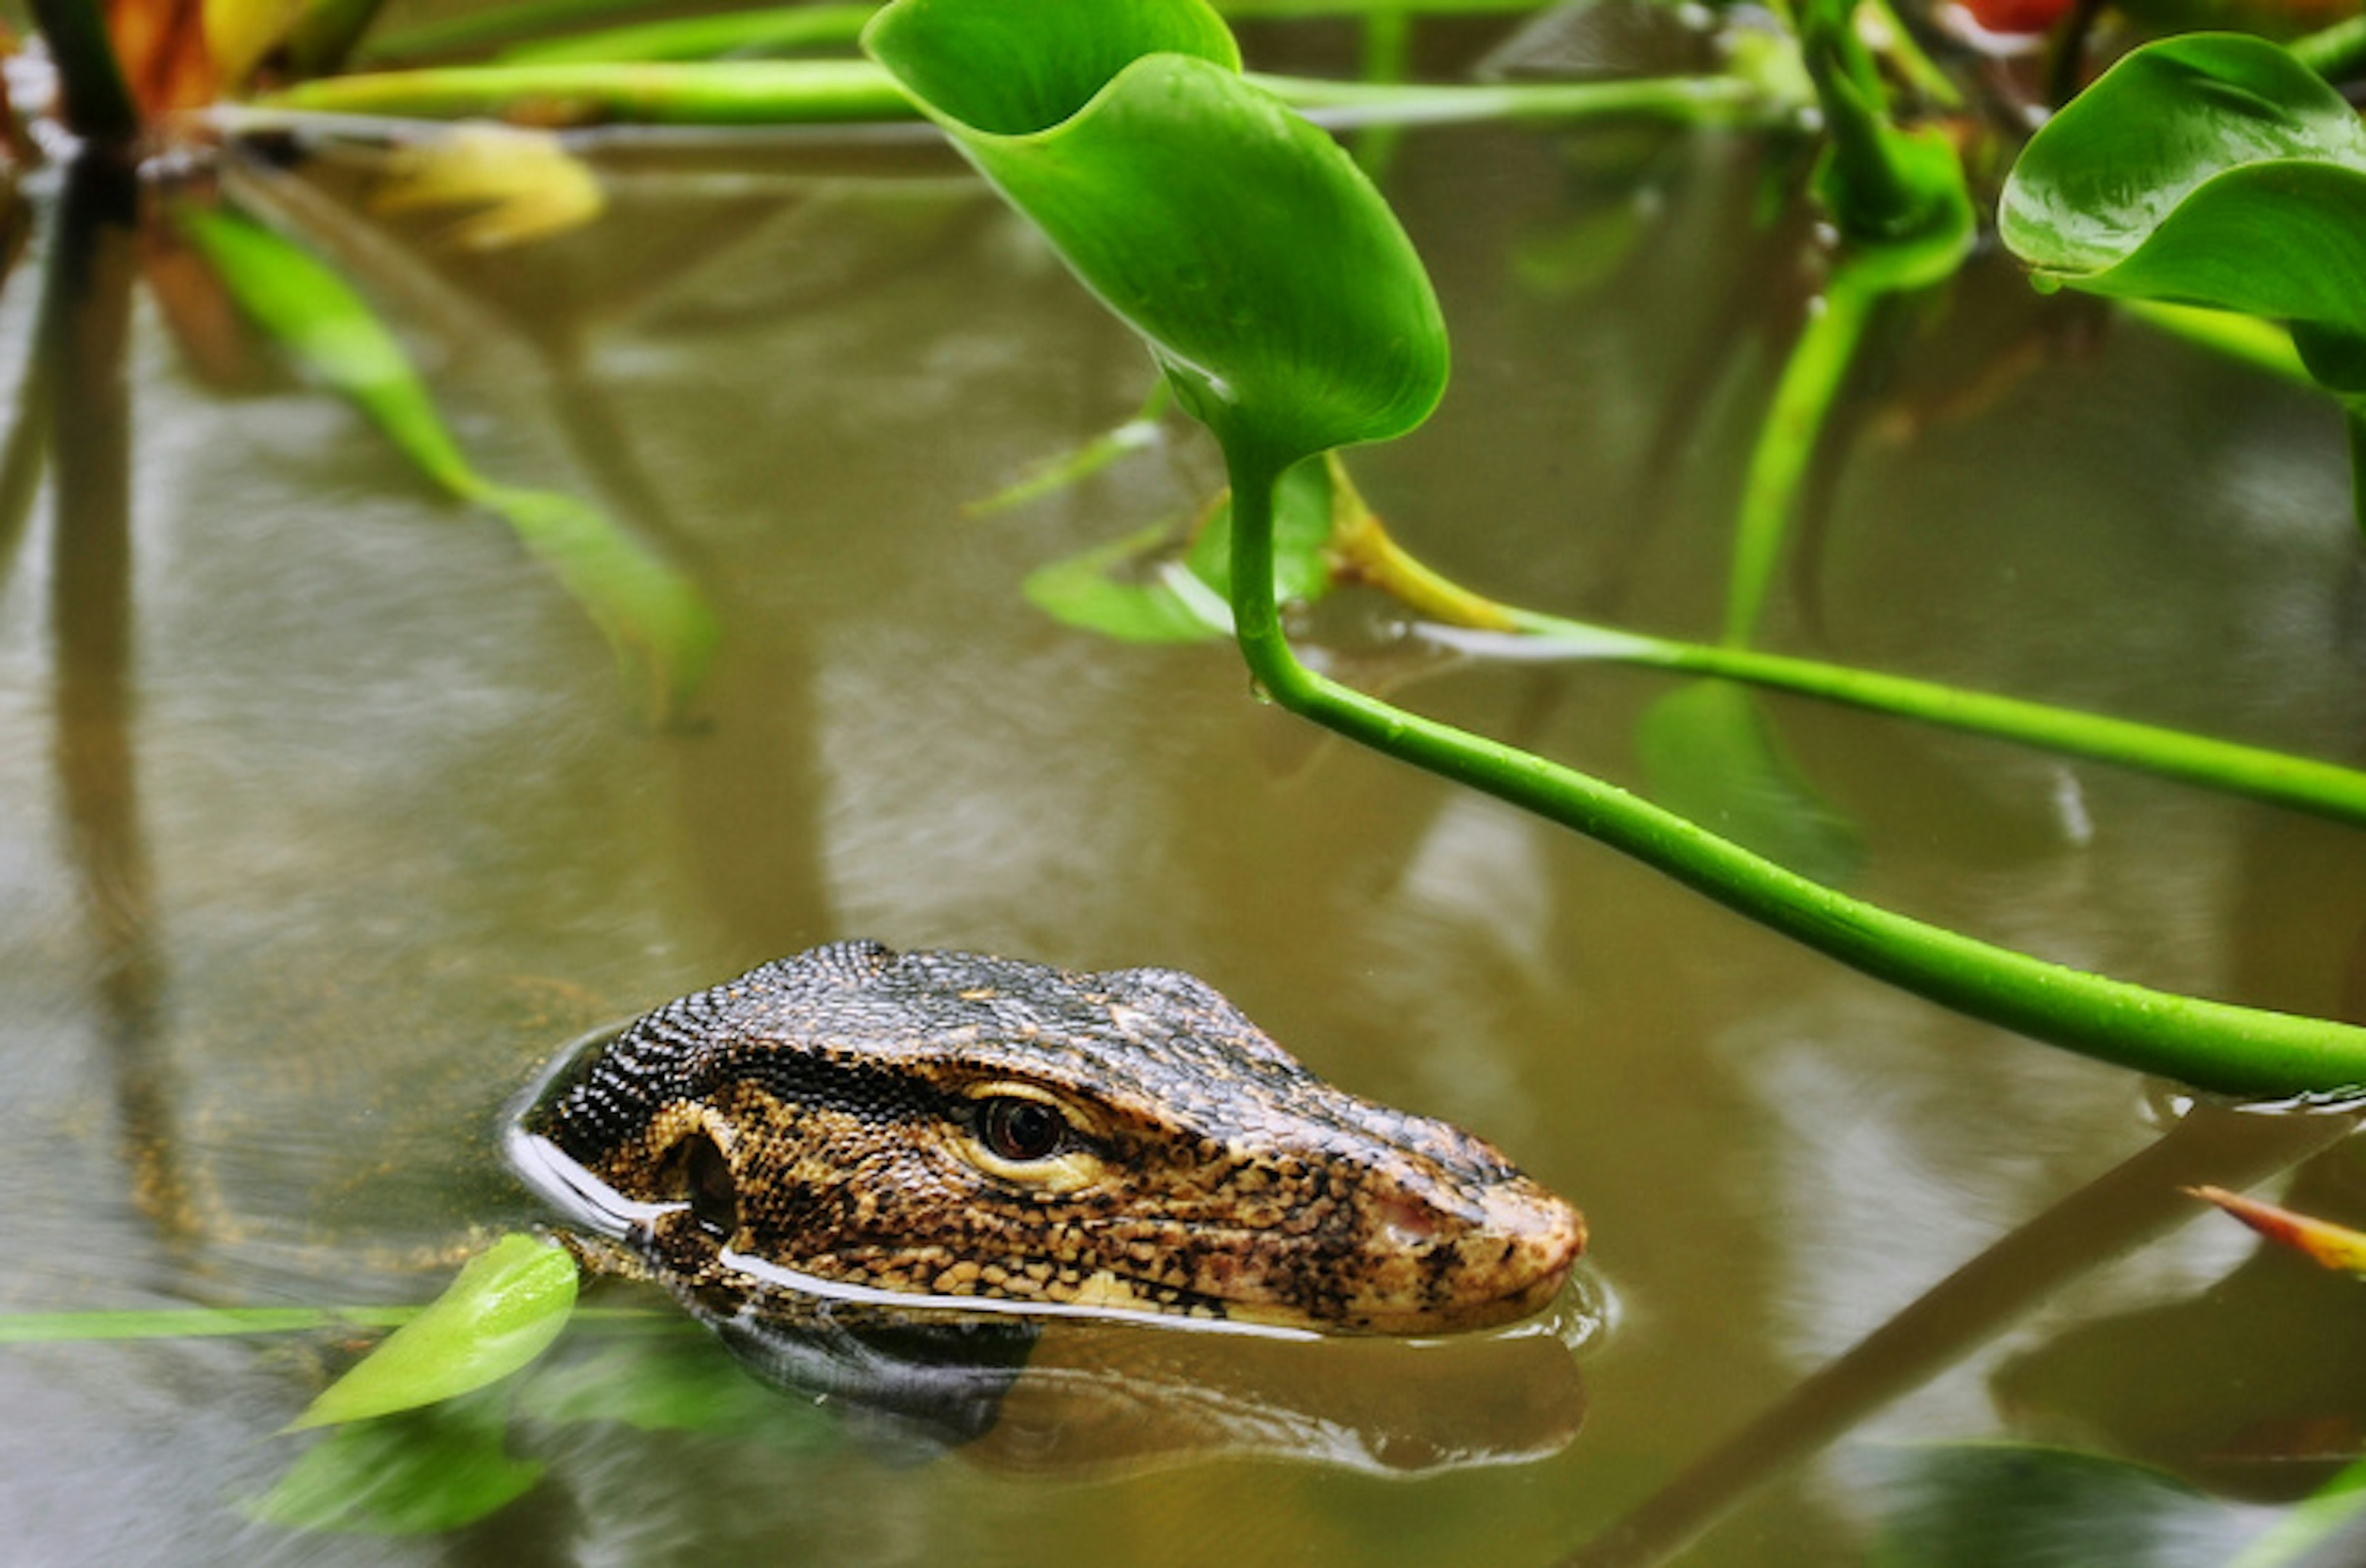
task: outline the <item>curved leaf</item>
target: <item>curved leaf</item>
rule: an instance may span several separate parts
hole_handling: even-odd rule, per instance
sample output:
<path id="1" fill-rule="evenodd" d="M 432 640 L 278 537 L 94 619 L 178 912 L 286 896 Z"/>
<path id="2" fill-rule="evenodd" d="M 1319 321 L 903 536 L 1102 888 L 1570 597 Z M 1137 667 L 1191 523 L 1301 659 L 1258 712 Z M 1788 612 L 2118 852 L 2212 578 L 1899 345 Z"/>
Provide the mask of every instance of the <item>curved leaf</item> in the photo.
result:
<path id="1" fill-rule="evenodd" d="M 577 1289 L 577 1265 L 564 1247 L 513 1233 L 468 1262 L 441 1297 L 394 1333 L 312 1402 L 289 1430 L 355 1421 L 445 1401 L 507 1377 L 536 1358 L 556 1337 L 572 1309 Z"/>
<path id="2" fill-rule="evenodd" d="M 2366 330 L 2366 128 L 2339 95 L 2278 46 L 2247 36 L 2201 34 L 2169 39 L 2134 51 L 2033 137 L 2007 182 L 2000 205 L 1999 230 L 2007 245 L 2037 269 L 2041 288 L 2067 285 L 2100 294 L 2196 303 L 2312 324 L 2343 336 Z"/>
<path id="3" fill-rule="evenodd" d="M 1424 420 L 1443 392 L 1448 357 L 1442 316 L 1417 256 L 1385 203 L 1341 147 L 1268 93 L 1242 80 L 1229 33 L 1200 0 L 896 0 L 865 30 L 864 46 L 1055 247 L 1080 278 L 1147 341 L 1184 405 L 1231 449 L 1254 449 L 1275 469 L 1322 449 L 1398 435 Z"/>

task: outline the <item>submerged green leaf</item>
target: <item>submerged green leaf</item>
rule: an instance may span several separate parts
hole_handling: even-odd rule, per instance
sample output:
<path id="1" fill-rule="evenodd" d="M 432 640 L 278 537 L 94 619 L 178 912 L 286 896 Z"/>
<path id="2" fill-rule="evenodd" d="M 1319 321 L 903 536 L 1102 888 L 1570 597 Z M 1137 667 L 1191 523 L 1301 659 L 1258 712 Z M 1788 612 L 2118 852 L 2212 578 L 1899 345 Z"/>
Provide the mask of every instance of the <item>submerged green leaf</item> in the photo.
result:
<path id="1" fill-rule="evenodd" d="M 536 1358 L 560 1332 L 575 1302 L 578 1266 L 563 1247 L 513 1233 L 468 1262 L 444 1294 L 400 1328 L 321 1394 L 290 1427 L 293 1430 L 355 1421 L 445 1401 L 507 1377 Z"/>
<path id="2" fill-rule="evenodd" d="M 1448 354 L 1442 317 L 1420 262 L 1386 204 L 1340 146 L 1268 92 L 1242 79 L 1229 31 L 1201 0 L 896 0 L 865 30 L 864 45 L 1019 209 L 1040 227 L 1082 280 L 1147 341 L 1184 406 L 1231 448 L 1254 448 L 1272 468 L 1334 446 L 1401 435 L 1425 418 L 1445 387 Z"/>
<path id="3" fill-rule="evenodd" d="M 677 714 L 702 681 L 717 633 L 712 614 L 692 581 L 593 508 L 564 495 L 498 484 L 477 472 L 454 441 L 406 352 L 348 284 L 310 254 L 263 225 L 225 210 L 183 208 L 176 215 L 179 225 L 207 257 L 242 311 L 310 372 L 355 404 L 421 471 L 447 493 L 492 511 L 507 521 L 524 544 L 549 566 L 627 663 L 646 666 L 654 710 L 663 717 Z"/>
<path id="4" fill-rule="evenodd" d="M 343 1427 L 306 1451 L 267 1494 L 242 1501 L 241 1510 L 258 1521 L 294 1529 L 380 1536 L 422 1535 L 457 1529 L 495 1512 L 530 1489 L 544 1472 L 542 1464 L 515 1458 L 505 1450 L 503 1420 L 498 1411 L 463 1404 L 411 1412 Z"/>
<path id="5" fill-rule="evenodd" d="M 1650 792 L 1657 801 L 1795 872 L 1829 886 L 1846 884 L 1863 865 L 1863 847 L 1850 822 L 1820 796 L 1785 748 L 1755 695 L 1741 685 L 1719 680 L 1688 683 L 1652 704 L 1638 725 L 1636 744 Z"/>
<path id="6" fill-rule="evenodd" d="M 2061 1449 L 2000 1443 L 1952 1445 L 1892 1450 L 1884 1468 L 1896 1470 L 1883 1488 L 1894 1502 L 1868 1562 L 1870 1568 L 2225 1568 L 2236 1553 L 2259 1536 L 2270 1515 L 2214 1501 L 2164 1473 L 2121 1461 Z"/>

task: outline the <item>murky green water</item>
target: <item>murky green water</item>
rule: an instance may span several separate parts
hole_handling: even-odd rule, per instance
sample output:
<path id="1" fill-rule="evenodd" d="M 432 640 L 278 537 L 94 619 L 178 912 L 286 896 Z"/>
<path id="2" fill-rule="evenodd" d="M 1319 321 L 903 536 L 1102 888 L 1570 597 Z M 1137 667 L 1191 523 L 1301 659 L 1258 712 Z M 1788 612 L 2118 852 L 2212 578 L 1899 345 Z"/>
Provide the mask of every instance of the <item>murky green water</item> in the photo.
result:
<path id="1" fill-rule="evenodd" d="M 519 1504 L 456 1535 L 387 1539 L 295 1532 L 244 1517 L 310 1440 L 275 1435 L 352 1349 L 341 1335 L 0 1348 L 0 1513 L 25 1562 L 1545 1562 L 1598 1536 L 1965 1261 L 2154 1142 L 2164 1125 L 2143 1084 L 1889 994 L 1582 841 L 1313 734 L 1254 702 L 1226 649 L 1119 648 L 1051 624 L 1019 596 L 1031 568 L 1200 502 L 1218 466 L 1190 432 L 1031 508 L 974 519 L 961 506 L 1129 416 L 1149 383 L 1144 359 L 1018 222 L 927 144 L 610 157 L 614 210 L 592 231 L 479 262 L 346 216 L 335 245 L 422 355 L 465 444 L 489 473 L 595 497 L 679 552 L 718 606 L 727 641 L 696 724 L 675 734 L 639 723 L 592 629 L 495 523 L 437 503 L 341 402 L 278 380 L 233 397 L 197 384 L 144 295 L 131 322 L 128 576 L 62 545 L 41 509 L 0 599 L 0 1309 L 416 1302 L 473 1239 L 538 1215 L 498 1158 L 500 1113 L 548 1054 L 589 1026 L 837 936 L 993 950 L 1086 968 L 1155 962 L 1202 974 L 1328 1077 L 1483 1132 L 1589 1213 L 1589 1289 L 1616 1306 L 1554 1427 L 1516 1455 L 1414 1475 L 1256 1452 L 1064 1481 L 957 1458 L 887 1465 L 816 1411 L 783 1400 L 700 1431 L 647 1430 L 559 1397 L 651 1375 L 628 1339 L 583 1330 L 507 1440 L 547 1471 Z M 2358 761 L 2366 594 L 2336 420 L 2318 400 L 2030 295 L 2011 265 L 1988 262 L 1892 330 L 1898 352 L 1857 386 L 1820 520 L 1770 618 L 1769 644 Z M 1457 577 L 1544 607 L 1659 631 L 1714 634 L 1733 485 L 1801 290 L 1789 241 L 1752 238 L 1755 160 L 1744 142 L 1463 130 L 1409 139 L 1388 187 L 1436 274 L 1456 336 L 1456 388 L 1426 430 L 1359 463 L 1358 480 L 1404 540 Z M 1679 1560 L 1698 1565 L 1853 1561 L 1911 1498 L 1898 1442 L 2019 1436 L 2140 1457 L 2253 1500 L 2306 1492 L 2366 1418 L 2366 1304 L 2169 1195 L 2170 1181 L 2274 1169 L 2277 1148 L 2196 1154 L 2123 1203 L 2078 1208 L 2050 1253 L 2005 1258 L 1989 1314 L 1937 1325 L 1773 1424 L 1766 1454 L 1646 1517 L 1668 1551 L 1729 1494 L 1736 1509 Z M 1768 704 L 1804 771 L 1863 836 L 1865 894 L 1937 921 L 2130 979 L 2355 1019 L 2366 1010 L 2366 838 L 2268 808 L 1782 698 Z M 1354 607 L 1325 611 L 1324 634 L 1407 703 L 1625 780 L 1654 678 L 1608 670 L 1434 664 Z M 1592 280 L 1548 265 L 1637 187 L 1645 193 L 1632 251 Z M 70 648 L 118 587 L 129 602 L 127 660 Z M 0 296 L 0 365 L 28 351 L 36 289 L 22 274 Z M 2316 1207 L 2366 1208 L 2354 1162 L 2314 1171 Z M 299 210 L 333 216 L 351 180 L 329 168 Z"/>

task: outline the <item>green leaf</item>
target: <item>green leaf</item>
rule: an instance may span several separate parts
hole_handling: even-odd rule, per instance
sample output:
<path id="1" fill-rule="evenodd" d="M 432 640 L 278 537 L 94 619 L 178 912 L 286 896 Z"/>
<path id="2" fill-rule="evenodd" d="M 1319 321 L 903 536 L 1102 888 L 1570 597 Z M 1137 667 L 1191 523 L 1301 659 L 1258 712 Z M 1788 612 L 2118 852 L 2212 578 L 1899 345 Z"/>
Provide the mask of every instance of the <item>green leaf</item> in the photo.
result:
<path id="1" fill-rule="evenodd" d="M 1205 641 L 1230 634 L 1230 497 L 1211 506 L 1181 561 L 1172 560 L 1173 532 L 1161 525 L 1053 562 L 1031 574 L 1022 588 L 1029 600 L 1057 621 L 1123 641 L 1155 643 Z M 1335 583 L 1330 550 L 1342 508 L 1361 506 L 1332 458 L 1298 464 L 1277 487 L 1275 592 L 1283 600 L 1306 604 L 1324 596 Z"/>
<path id="2" fill-rule="evenodd" d="M 1741 685 L 1718 680 L 1688 683 L 1653 703 L 1639 723 L 1636 743 L 1650 793 L 1659 802 L 1794 871 L 1829 886 L 1852 881 L 1863 864 L 1863 846 L 1849 821 L 1819 795 L 1786 749 L 1754 694 Z"/>
<path id="3" fill-rule="evenodd" d="M 380 1536 L 427 1535 L 456 1529 L 491 1514 L 528 1491 L 544 1472 L 540 1463 L 516 1459 L 505 1450 L 502 1421 L 497 1411 L 464 1404 L 442 1406 L 343 1427 L 309 1450 L 267 1494 L 241 1502 L 240 1510 L 254 1520 L 294 1529 Z"/>
<path id="4" fill-rule="evenodd" d="M 2366 130 L 2342 96 L 2278 46 L 2248 36 L 2199 33 L 2137 49 L 2061 111 L 2026 146 L 2001 194 L 1998 228 L 2007 246 L 2038 270 L 2039 285 L 2236 310 L 2350 334 L 2366 329 Z"/>
<path id="5" fill-rule="evenodd" d="M 627 668 L 645 668 L 653 709 L 662 717 L 678 714 L 701 682 L 715 639 L 715 619 L 691 580 L 593 508 L 566 496 L 495 483 L 475 471 L 444 424 L 428 390 L 399 343 L 346 282 L 306 252 L 265 226 L 227 211 L 184 207 L 175 220 L 208 259 L 242 311 L 309 371 L 357 406 L 426 477 L 452 496 L 484 507 L 502 517 L 594 621 Z"/>
<path id="6" fill-rule="evenodd" d="M 1801 7 L 1799 27 L 1802 57 L 1820 105 L 1827 140 L 1814 184 L 1841 234 L 1859 249 L 1897 253 L 1904 275 L 1892 286 L 1903 288 L 1945 276 L 1955 269 L 1976 236 L 1976 220 L 1960 160 L 1952 143 L 1938 131 L 1907 132 L 1893 125 L 1880 75 L 1854 25 L 1856 0 L 1809 0 Z"/>
<path id="7" fill-rule="evenodd" d="M 355 1421 L 444 1401 L 505 1378 L 538 1357 L 562 1329 L 575 1301 L 578 1270 L 573 1258 L 560 1246 L 513 1233 L 468 1263 L 443 1295 L 402 1326 L 320 1395 L 288 1428 L 294 1430 Z"/>
<path id="8" fill-rule="evenodd" d="M 1220 601 L 1210 606 L 1216 614 L 1204 613 L 1196 598 L 1186 597 L 1169 578 L 1158 574 L 1146 564 L 1153 554 L 1170 546 L 1170 530 L 1162 525 L 1037 568 L 1024 581 L 1021 591 L 1031 603 L 1061 623 L 1129 643 L 1170 643 L 1203 641 L 1227 635 L 1229 628 Z"/>
<path id="9" fill-rule="evenodd" d="M 1232 450 L 1254 450 L 1271 469 L 1334 446 L 1401 435 L 1425 419 L 1444 390 L 1448 355 L 1442 316 L 1417 256 L 1385 203 L 1338 144 L 1237 72 L 1237 52 L 1219 17 L 1197 0 L 896 0 L 864 31 L 865 47 L 1017 207 L 1040 227 L 1078 276 L 1146 340 L 1184 406 Z"/>

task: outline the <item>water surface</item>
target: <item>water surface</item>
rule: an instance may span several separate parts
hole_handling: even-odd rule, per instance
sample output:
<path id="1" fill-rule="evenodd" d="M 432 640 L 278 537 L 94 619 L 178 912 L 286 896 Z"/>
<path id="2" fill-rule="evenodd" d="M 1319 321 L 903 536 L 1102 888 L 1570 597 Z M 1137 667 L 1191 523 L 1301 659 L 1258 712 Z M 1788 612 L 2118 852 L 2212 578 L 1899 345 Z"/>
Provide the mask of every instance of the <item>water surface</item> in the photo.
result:
<path id="1" fill-rule="evenodd" d="M 1213 450 L 1189 431 L 1028 509 L 971 518 L 962 506 L 1130 416 L 1149 386 L 1145 357 L 989 195 L 927 146 L 613 163 L 614 208 L 598 226 L 523 253 L 470 260 L 351 215 L 349 170 L 315 167 L 302 189 L 423 362 L 464 443 L 488 473 L 592 497 L 678 554 L 722 616 L 721 660 L 690 725 L 648 725 L 585 619 L 494 522 L 438 502 L 342 403 L 281 378 L 230 396 L 197 382 L 145 295 L 129 322 L 132 427 L 121 570 L 63 544 L 45 504 L 0 594 L 0 1309 L 416 1302 L 482 1236 L 540 1216 L 499 1158 L 503 1108 L 553 1051 L 588 1028 L 825 939 L 987 949 L 1085 969 L 1158 963 L 1201 974 L 1327 1077 L 1483 1134 L 1588 1212 L 1590 1288 L 1617 1317 L 1583 1352 L 1583 1427 L 1510 1460 L 1399 1474 L 1260 1451 L 1064 1482 L 958 1458 L 892 1465 L 794 1401 L 670 1431 L 569 1399 L 685 1356 L 715 1401 L 739 1374 L 703 1345 L 573 1335 L 508 1440 L 548 1470 L 519 1504 L 457 1535 L 389 1540 L 288 1531 L 242 1515 L 306 1446 L 276 1433 L 354 1348 L 340 1335 L 0 1350 L 0 1514 L 39 1562 L 1040 1562 L 1053 1542 L 1125 1562 L 1542 1563 L 1592 1538 L 1968 1258 L 2154 1142 L 2165 1121 L 2146 1085 L 1887 992 L 1560 831 L 1328 740 L 1255 702 L 1225 649 L 1118 647 L 1050 623 L 1018 591 L 1034 567 L 1199 505 L 1219 481 Z M 1768 618 L 1767 644 L 2360 761 L 2366 602 L 2336 417 L 2322 402 L 2030 291 L 1993 258 L 1919 314 L 1852 391 L 1815 525 Z M 1437 278 L 1456 342 L 1456 386 L 1427 429 L 1357 462 L 1359 482 L 1404 541 L 1454 576 L 1546 608 L 1661 632 L 1714 633 L 1734 483 L 1804 290 L 1791 250 L 1749 238 L 1756 156 L 1738 139 L 1658 142 L 1500 130 L 1424 131 L 1404 142 L 1388 188 Z M 2142 981 L 2291 1009 L 2360 1017 L 2366 839 L 2281 811 L 1789 699 L 1765 705 L 1807 777 L 1861 837 L 1866 897 L 2034 953 Z M 2278 1434 L 2358 1428 L 2366 1373 L 2354 1295 L 2251 1250 L 2228 1224 L 2116 1218 L 2009 1311 L 1754 1491 L 1683 1562 L 1851 1562 L 1905 1497 L 1883 1462 L 1898 1438 L 2047 1438 L 2146 1458 L 2244 1498 L 2304 1492 L 2327 1457 Z M 1321 633 L 1409 704 L 1629 782 L 1636 722 L 1666 682 L 1609 669 L 1435 663 L 1389 641 L 1381 611 L 1331 606 Z M 1536 258 L 1628 200 L 1643 202 L 1633 250 L 1598 278 L 1554 277 Z M 0 297 L 0 363 L 28 352 L 37 291 L 22 275 Z M 2366 1203 L 2353 1161 L 2311 1177 L 2321 1208 Z M 126 605 L 119 657 L 73 641 Z"/>

